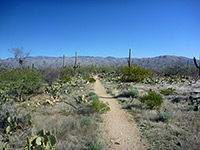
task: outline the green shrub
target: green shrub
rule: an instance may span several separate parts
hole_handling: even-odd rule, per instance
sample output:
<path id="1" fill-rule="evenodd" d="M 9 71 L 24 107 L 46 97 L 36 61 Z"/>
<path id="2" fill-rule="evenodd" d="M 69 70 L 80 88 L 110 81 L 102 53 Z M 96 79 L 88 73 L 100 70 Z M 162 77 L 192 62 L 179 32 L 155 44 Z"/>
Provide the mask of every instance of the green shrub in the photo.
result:
<path id="1" fill-rule="evenodd" d="M 152 74 L 151 69 L 147 69 L 143 67 L 139 67 L 137 64 L 133 64 L 135 65 L 131 65 L 130 67 L 127 66 L 121 69 L 123 70 L 122 81 L 129 82 L 141 82 Z"/>
<path id="2" fill-rule="evenodd" d="M 71 81 L 71 75 L 67 74 L 65 74 L 61 76 L 60 79 L 66 83 L 67 82 Z"/>
<path id="3" fill-rule="evenodd" d="M 90 96 L 97 95 L 95 92 L 90 92 L 88 95 Z"/>
<path id="4" fill-rule="evenodd" d="M 144 103 L 145 105 L 151 109 L 158 108 L 160 108 L 163 102 L 162 96 L 159 94 L 153 91 L 148 90 L 150 91 L 147 92 L 149 93 L 143 96 L 139 97 L 140 102 Z"/>
<path id="5" fill-rule="evenodd" d="M 91 118 L 87 117 L 83 117 L 81 120 L 81 125 L 85 125 L 88 126 L 91 122 Z"/>
<path id="6" fill-rule="evenodd" d="M 94 95 L 90 96 L 91 101 L 92 100 L 97 99 L 100 97 L 97 95 Z"/>
<path id="7" fill-rule="evenodd" d="M 93 99 L 93 100 L 89 105 L 88 103 L 88 107 L 90 107 L 92 111 L 94 111 L 98 113 L 104 113 L 110 110 L 110 106 L 109 108 L 108 103 L 105 103 L 96 98 L 97 99 Z"/>
<path id="8" fill-rule="evenodd" d="M 102 149 L 101 142 L 95 142 L 91 144 L 90 143 L 89 150 L 101 150 Z"/>
<path id="9" fill-rule="evenodd" d="M 139 94 L 137 90 L 132 88 L 125 90 L 124 91 L 120 96 L 125 97 L 129 97 L 136 98 L 138 95 Z"/>
<path id="10" fill-rule="evenodd" d="M 166 89 L 164 89 L 160 90 L 160 93 L 166 96 L 173 95 L 173 94 L 175 90 L 176 89 L 170 88 Z"/>
<path id="11" fill-rule="evenodd" d="M 8 99 L 8 95 L 1 90 L 0 91 L 0 105 L 2 101 L 3 103 L 7 101 Z"/>
<path id="12" fill-rule="evenodd" d="M 0 150 L 7 150 L 7 149 L 4 145 L 4 143 L 0 141 Z"/>
<path id="13" fill-rule="evenodd" d="M 91 83 L 93 83 L 97 81 L 93 78 L 92 78 L 88 75 L 87 75 L 82 78 L 90 82 Z"/>
<path id="14" fill-rule="evenodd" d="M 42 76 L 40 75 L 39 74 L 36 69 L 31 69 L 30 67 L 26 67 L 24 68 L 20 68 L 9 70 L 4 71 L 1 75 L 0 78 L 0 86 L 2 86 L 9 94 L 16 95 L 14 96 L 18 99 L 16 100 L 22 101 L 26 98 L 23 98 L 26 96 L 34 93 L 37 92 L 40 87 L 42 83 Z"/>
<path id="15" fill-rule="evenodd" d="M 91 92 L 87 95 L 89 95 L 89 98 L 90 100 L 99 99 L 99 97 L 96 93 L 92 92 Z"/>
<path id="16" fill-rule="evenodd" d="M 165 112 L 160 112 L 160 115 L 159 120 L 165 122 L 170 121 L 168 120 L 172 117 L 171 116 L 169 113 Z"/>

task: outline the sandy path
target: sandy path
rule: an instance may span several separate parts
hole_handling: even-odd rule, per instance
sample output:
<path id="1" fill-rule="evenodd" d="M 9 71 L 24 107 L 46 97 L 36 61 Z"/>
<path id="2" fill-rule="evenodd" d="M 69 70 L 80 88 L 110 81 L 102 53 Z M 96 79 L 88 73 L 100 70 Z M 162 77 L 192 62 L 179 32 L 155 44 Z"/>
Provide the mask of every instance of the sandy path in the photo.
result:
<path id="1" fill-rule="evenodd" d="M 140 134 L 139 130 L 133 120 L 133 117 L 124 110 L 122 109 L 121 108 L 120 104 L 111 96 L 107 94 L 105 89 L 99 80 L 95 77 L 97 80 L 95 84 L 94 85 L 94 89 L 96 93 L 100 96 L 100 100 L 104 102 L 108 102 L 110 106 L 111 110 L 105 114 L 103 114 L 104 121 L 102 125 L 103 129 L 103 136 L 106 137 L 107 141 L 106 142 L 109 146 L 108 150 L 143 150 L 147 149 L 144 145 L 140 138 Z"/>

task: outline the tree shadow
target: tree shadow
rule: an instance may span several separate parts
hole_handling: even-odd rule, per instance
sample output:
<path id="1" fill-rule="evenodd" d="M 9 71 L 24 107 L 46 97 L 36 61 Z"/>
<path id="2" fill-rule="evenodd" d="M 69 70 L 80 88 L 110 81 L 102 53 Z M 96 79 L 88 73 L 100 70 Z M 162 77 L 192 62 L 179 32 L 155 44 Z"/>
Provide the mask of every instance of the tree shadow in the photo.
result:
<path id="1" fill-rule="evenodd" d="M 109 97 L 99 96 L 99 98 L 104 99 L 113 99 L 115 97 Z"/>
<path id="2" fill-rule="evenodd" d="M 122 109 L 124 109 L 129 110 L 133 108 L 141 110 L 145 110 L 144 109 L 141 105 L 135 104 L 129 104 L 131 105 L 123 106 Z"/>

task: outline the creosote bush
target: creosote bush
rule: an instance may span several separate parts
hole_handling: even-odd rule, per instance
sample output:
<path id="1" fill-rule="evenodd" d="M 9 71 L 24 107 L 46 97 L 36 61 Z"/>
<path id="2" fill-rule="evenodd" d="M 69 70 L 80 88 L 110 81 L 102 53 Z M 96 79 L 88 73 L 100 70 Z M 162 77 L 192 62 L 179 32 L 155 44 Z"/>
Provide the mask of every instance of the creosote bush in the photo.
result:
<path id="1" fill-rule="evenodd" d="M 135 89 L 131 88 L 130 89 L 124 90 L 122 94 L 119 95 L 122 97 L 130 97 L 134 98 L 138 97 L 139 92 Z"/>
<path id="2" fill-rule="evenodd" d="M 173 95 L 173 94 L 175 90 L 176 89 L 170 88 L 166 89 L 164 89 L 160 90 L 160 93 L 166 96 Z"/>
<path id="3" fill-rule="evenodd" d="M 99 99 L 99 97 L 96 93 L 92 92 L 91 92 L 87 95 L 89 95 L 89 99 L 91 100 L 95 99 Z"/>
<path id="4" fill-rule="evenodd" d="M 140 102 L 145 104 L 145 105 L 151 109 L 155 109 L 155 108 L 159 109 L 161 106 L 163 102 L 163 99 L 161 95 L 153 91 L 149 90 L 148 92 L 149 93 L 143 96 L 140 96 L 139 98 Z"/>
<path id="5" fill-rule="evenodd" d="M 88 75 L 87 75 L 82 78 L 90 82 L 91 83 L 97 82 L 96 81 L 96 80 Z"/>
<path id="6" fill-rule="evenodd" d="M 91 144 L 90 143 L 89 150 L 102 150 L 103 149 L 101 145 L 101 142 L 95 142 Z"/>
<path id="7" fill-rule="evenodd" d="M 61 76 L 60 79 L 66 83 L 67 82 L 71 81 L 71 75 L 67 74 L 65 74 Z"/>
<path id="8" fill-rule="evenodd" d="M 151 69 L 147 69 L 143 67 L 139 67 L 137 64 L 133 64 L 135 65 L 131 65 L 130 67 L 127 66 L 121 69 L 123 70 L 122 81 L 129 82 L 141 82 L 148 77 L 150 77 L 152 73 L 151 74 Z"/>
<path id="9" fill-rule="evenodd" d="M 99 113 L 104 113 L 110 110 L 110 106 L 109 108 L 108 103 L 105 103 L 101 101 L 97 98 L 95 98 L 95 100 L 94 98 L 90 104 L 88 104 L 88 107 L 93 111 Z"/>
<path id="10" fill-rule="evenodd" d="M 171 115 L 169 113 L 165 112 L 160 112 L 159 118 L 159 122 L 160 121 L 166 122 L 170 120 L 169 119 L 171 118 Z"/>

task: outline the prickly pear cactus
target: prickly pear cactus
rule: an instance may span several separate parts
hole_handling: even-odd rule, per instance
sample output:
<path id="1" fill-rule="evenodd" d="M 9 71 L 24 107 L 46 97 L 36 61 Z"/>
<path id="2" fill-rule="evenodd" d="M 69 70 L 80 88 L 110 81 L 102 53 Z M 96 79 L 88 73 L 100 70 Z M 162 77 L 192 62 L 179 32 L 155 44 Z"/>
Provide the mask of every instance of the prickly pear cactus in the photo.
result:
<path id="1" fill-rule="evenodd" d="M 27 140 L 27 147 L 26 145 L 25 150 L 55 150 L 54 145 L 55 147 L 56 141 L 56 137 L 49 132 L 45 130 L 43 130 L 39 132 L 42 133 L 41 136 L 28 137 Z"/>

